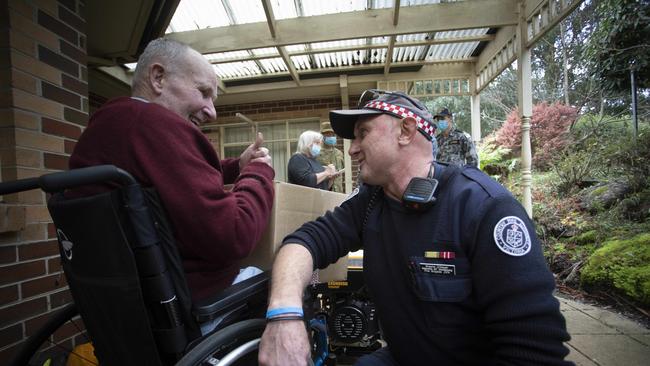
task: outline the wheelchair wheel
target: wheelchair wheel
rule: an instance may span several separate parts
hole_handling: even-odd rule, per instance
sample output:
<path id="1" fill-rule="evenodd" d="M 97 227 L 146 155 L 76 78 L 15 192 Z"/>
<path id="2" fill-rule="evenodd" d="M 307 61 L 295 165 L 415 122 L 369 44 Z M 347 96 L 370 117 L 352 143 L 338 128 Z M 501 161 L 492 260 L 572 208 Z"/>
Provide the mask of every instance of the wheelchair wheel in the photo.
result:
<path id="1" fill-rule="evenodd" d="M 259 340 L 264 330 L 266 323 L 264 319 L 250 319 L 233 324 L 222 329 L 208 336 L 188 352 L 183 358 L 179 360 L 176 366 L 186 366 L 205 365 L 224 366 L 235 365 L 239 366 L 246 365 L 257 365 L 257 352 L 259 344 Z"/>
<path id="2" fill-rule="evenodd" d="M 28 338 L 10 363 L 11 366 L 22 366 L 29 365 L 31 360 L 38 352 L 42 348 L 50 347 L 55 351 L 60 351 L 67 356 L 72 352 L 71 346 L 67 344 L 58 344 L 54 336 L 56 332 L 69 324 L 77 329 L 81 332 L 80 319 L 75 319 L 79 314 L 75 304 L 73 303 L 66 306 L 60 310 L 52 314 L 45 324 L 34 334 Z"/>

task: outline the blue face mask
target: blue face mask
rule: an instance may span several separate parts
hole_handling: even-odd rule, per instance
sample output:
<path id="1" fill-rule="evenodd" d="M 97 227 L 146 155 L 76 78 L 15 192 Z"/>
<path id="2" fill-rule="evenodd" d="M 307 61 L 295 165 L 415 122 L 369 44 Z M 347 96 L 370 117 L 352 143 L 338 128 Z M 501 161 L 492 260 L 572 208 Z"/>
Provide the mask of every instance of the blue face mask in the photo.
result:
<path id="1" fill-rule="evenodd" d="M 438 123 L 438 127 L 441 132 L 445 131 L 448 127 L 448 122 L 445 120 L 440 120 Z"/>
<path id="2" fill-rule="evenodd" d="M 325 137 L 324 140 L 325 144 L 332 146 L 336 145 L 336 137 L 334 136 L 328 136 L 330 137 Z"/>
<path id="3" fill-rule="evenodd" d="M 321 146 L 319 145 L 313 144 L 311 147 L 311 151 L 310 151 L 313 158 L 317 157 L 320 153 L 321 149 Z"/>

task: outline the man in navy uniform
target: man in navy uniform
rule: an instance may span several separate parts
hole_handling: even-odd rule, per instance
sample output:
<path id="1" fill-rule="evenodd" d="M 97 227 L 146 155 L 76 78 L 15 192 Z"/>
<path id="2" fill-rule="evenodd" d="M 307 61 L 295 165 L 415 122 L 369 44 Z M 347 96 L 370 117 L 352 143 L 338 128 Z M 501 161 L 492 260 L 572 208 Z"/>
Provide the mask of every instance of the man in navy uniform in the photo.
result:
<path id="1" fill-rule="evenodd" d="M 545 262 L 533 224 L 522 207 L 507 190 L 472 166 L 461 167 L 433 162 L 432 145 L 435 129 L 432 116 L 419 101 L 402 93 L 371 90 L 363 93 L 358 110 L 331 111 L 330 118 L 333 129 L 341 137 L 351 139 L 350 155 L 359 161 L 363 186 L 338 207 L 286 237 L 274 263 L 266 329 L 260 344 L 259 362 L 263 365 L 307 365 L 310 349 L 303 319 L 302 294 L 315 268 L 323 268 L 350 252 L 364 248 L 364 279 L 376 306 L 387 346 L 358 360 L 355 365 L 571 365 L 563 359 L 569 351 L 562 343 L 570 339 L 557 300 L 553 297 L 554 279 Z"/>

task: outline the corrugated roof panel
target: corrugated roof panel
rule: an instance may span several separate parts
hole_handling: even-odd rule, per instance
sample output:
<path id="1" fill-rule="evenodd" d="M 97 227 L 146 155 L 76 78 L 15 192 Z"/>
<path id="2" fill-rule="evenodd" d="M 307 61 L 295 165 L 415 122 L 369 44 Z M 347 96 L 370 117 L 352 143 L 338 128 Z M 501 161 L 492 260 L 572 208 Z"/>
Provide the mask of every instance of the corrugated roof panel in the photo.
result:
<path id="1" fill-rule="evenodd" d="M 304 44 L 299 44 L 295 45 L 289 45 L 284 48 L 289 52 L 300 52 L 305 51 L 306 48 Z"/>
<path id="2" fill-rule="evenodd" d="M 282 58 L 278 57 L 279 58 L 265 59 L 258 61 L 264 69 L 265 73 L 273 73 L 284 72 L 288 70 L 288 69 L 284 62 Z"/>
<path id="3" fill-rule="evenodd" d="M 474 36 L 485 35 L 490 28 L 477 28 L 475 29 L 468 29 L 451 31 L 441 32 L 437 32 L 434 37 L 435 39 L 439 39 L 456 38 L 461 37 Z"/>
<path id="4" fill-rule="evenodd" d="M 271 3 L 275 19 L 283 19 L 296 18 L 298 15 L 294 0 L 272 0 Z"/>
<path id="5" fill-rule="evenodd" d="M 266 16 L 263 7 L 262 2 L 258 0 L 231 0 L 228 2 L 230 6 L 232 10 L 232 14 L 237 24 L 242 24 L 258 22 L 266 22 Z"/>
<path id="6" fill-rule="evenodd" d="M 290 57 L 293 63 L 295 68 L 298 70 L 310 70 L 311 68 L 310 60 L 309 56 L 304 55 L 300 55 L 298 56 L 294 56 Z"/>
<path id="7" fill-rule="evenodd" d="M 259 75 L 263 73 L 254 61 L 244 61 L 242 62 L 236 62 L 223 64 L 219 64 L 213 65 L 213 66 L 218 76 L 225 79 L 231 78 Z"/>
<path id="8" fill-rule="evenodd" d="M 304 16 L 310 16 L 327 14 L 331 14 L 355 11 L 366 10 L 367 2 L 366 0 L 331 1 L 313 0 L 301 0 L 304 13 Z"/>
<path id="9" fill-rule="evenodd" d="M 250 56 L 250 55 L 247 51 L 241 50 L 243 51 L 235 51 L 216 53 L 206 54 L 204 55 L 210 62 L 241 58 Z"/>
<path id="10" fill-rule="evenodd" d="M 166 31 L 166 33 L 187 31 L 225 26 L 230 25 L 229 19 L 221 1 L 207 0 L 182 0 L 179 4 L 174 14 Z"/>
<path id="11" fill-rule="evenodd" d="M 277 48 L 273 47 L 269 47 L 267 48 L 259 48 L 250 50 L 254 56 L 259 56 L 274 55 L 278 55 L 278 51 Z"/>

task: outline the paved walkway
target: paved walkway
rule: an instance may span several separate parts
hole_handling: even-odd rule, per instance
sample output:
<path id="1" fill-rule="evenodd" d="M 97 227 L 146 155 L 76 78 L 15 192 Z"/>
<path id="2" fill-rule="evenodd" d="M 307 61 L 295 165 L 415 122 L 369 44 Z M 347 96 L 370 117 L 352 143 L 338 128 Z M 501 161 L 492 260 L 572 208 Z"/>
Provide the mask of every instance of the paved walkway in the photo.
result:
<path id="1" fill-rule="evenodd" d="M 571 335 L 571 339 L 568 343 L 571 352 L 567 358 L 580 366 L 650 366 L 650 330 L 637 323 L 612 312 L 593 306 L 562 298 L 559 298 L 562 312 L 566 319 L 568 331 Z"/>

